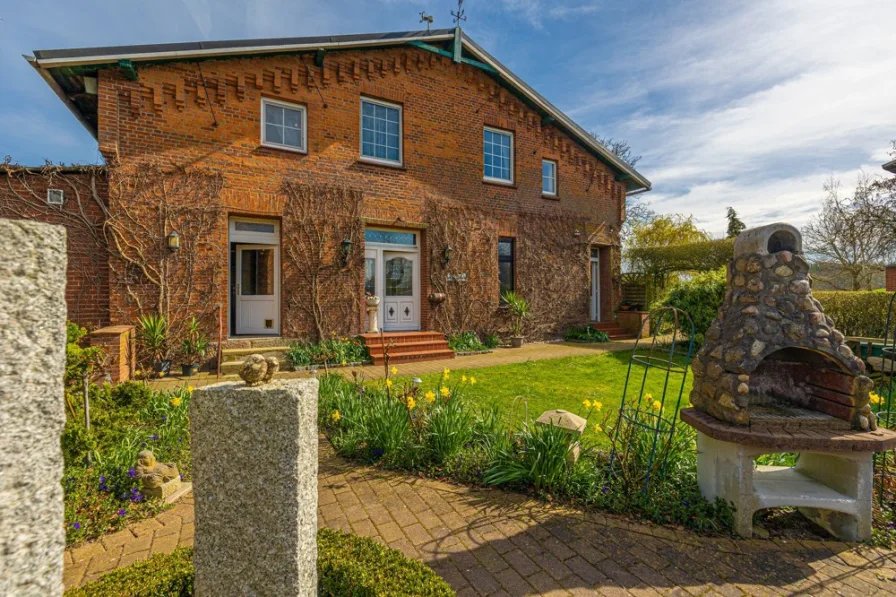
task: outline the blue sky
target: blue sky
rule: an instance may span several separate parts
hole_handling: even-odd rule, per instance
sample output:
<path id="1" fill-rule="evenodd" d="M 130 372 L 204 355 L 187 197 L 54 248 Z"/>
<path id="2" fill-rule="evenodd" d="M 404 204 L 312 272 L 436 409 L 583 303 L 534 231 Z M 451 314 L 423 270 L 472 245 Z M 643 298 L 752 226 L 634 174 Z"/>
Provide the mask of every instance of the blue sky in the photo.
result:
<path id="1" fill-rule="evenodd" d="M 896 2 L 884 0 L 779 0 L 666 2 L 599 0 L 466 0 L 466 32 L 588 130 L 628 140 L 643 159 L 637 168 L 654 183 L 654 191 L 639 197 L 658 211 L 694 214 L 702 226 L 718 236 L 725 231 L 724 208 L 734 206 L 749 226 L 782 220 L 801 225 L 819 208 L 823 182 L 833 175 L 850 188 L 861 170 L 879 176 L 890 139 L 896 138 L 896 49 L 891 28 L 896 21 Z M 44 160 L 93 163 L 100 159 L 93 140 L 21 56 L 35 49 L 202 40 L 411 30 L 419 28 L 419 11 L 435 15 L 434 27 L 449 27 L 456 0 L 158 0 L 110 2 L 106 0 L 4 2 L 0 14 L 0 153 L 24 164 L 41 164 Z"/>

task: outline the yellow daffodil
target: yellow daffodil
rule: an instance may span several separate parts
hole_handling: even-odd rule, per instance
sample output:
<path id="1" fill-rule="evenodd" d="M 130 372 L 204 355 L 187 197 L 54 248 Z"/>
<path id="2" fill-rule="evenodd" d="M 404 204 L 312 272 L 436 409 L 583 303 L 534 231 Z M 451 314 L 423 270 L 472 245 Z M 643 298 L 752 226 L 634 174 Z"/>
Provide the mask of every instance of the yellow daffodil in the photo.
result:
<path id="1" fill-rule="evenodd" d="M 451 371 L 447 368 L 444 368 L 443 372 L 443 376 L 445 379 L 449 379 Z"/>
<path id="2" fill-rule="evenodd" d="M 652 405 L 654 410 L 660 410 L 662 406 L 660 402 L 656 400 L 655 400 Z"/>
<path id="3" fill-rule="evenodd" d="M 427 391 L 424 396 L 425 400 L 430 403 L 433 403 L 436 397 L 434 392 L 430 391 Z"/>
<path id="4" fill-rule="evenodd" d="M 593 429 L 595 433 L 599 433 L 603 431 L 602 427 L 600 424 L 596 424 Z"/>
<path id="5" fill-rule="evenodd" d="M 463 375 L 461 379 L 462 384 L 463 383 L 466 383 L 468 380 L 466 376 L 467 375 Z"/>
<path id="6" fill-rule="evenodd" d="M 587 400 L 584 400 L 582 404 L 585 409 L 590 409 L 592 408 L 592 404 L 591 401 L 586 399 Z"/>
<path id="7" fill-rule="evenodd" d="M 338 422 L 342 417 L 340 412 L 337 410 L 331 414 L 331 418 L 334 422 Z"/>
<path id="8" fill-rule="evenodd" d="M 182 401 L 181 397 L 177 396 L 170 400 L 170 404 L 176 407 L 180 405 Z"/>
<path id="9" fill-rule="evenodd" d="M 476 381 L 476 378 L 472 376 L 471 375 L 469 383 L 472 385 L 475 385 Z"/>
<path id="10" fill-rule="evenodd" d="M 186 388 L 187 393 L 192 394 L 194 390 L 194 387 L 190 385 Z"/>
<path id="11" fill-rule="evenodd" d="M 652 394 L 649 393 L 644 395 L 644 399 L 648 401 L 652 400 L 653 398 Z"/>
<path id="12" fill-rule="evenodd" d="M 391 388 L 393 384 L 392 380 L 390 379 L 386 379 L 385 384 L 387 388 Z"/>
<path id="13" fill-rule="evenodd" d="M 408 397 L 407 400 L 407 407 L 410 409 L 414 409 L 416 405 L 416 402 L 413 397 Z"/>
<path id="14" fill-rule="evenodd" d="M 344 368 L 347 364 L 347 362 L 344 358 L 342 362 L 343 363 L 341 363 Z"/>
<path id="15" fill-rule="evenodd" d="M 157 375 L 159 378 L 163 378 L 165 374 L 163 371 L 159 371 Z"/>
<path id="16" fill-rule="evenodd" d="M 873 391 L 870 395 L 870 402 L 873 404 L 878 405 L 882 403 L 882 399 L 880 395 L 874 392 Z"/>
<path id="17" fill-rule="evenodd" d="M 396 375 L 398 374 L 398 370 L 397 367 L 393 366 L 392 366 L 390 371 L 392 375 Z"/>
<path id="18" fill-rule="evenodd" d="M 143 373 L 142 370 L 135 370 L 135 374 L 134 372 L 135 377 L 139 377 L 142 376 Z"/>
<path id="19" fill-rule="evenodd" d="M 445 398 L 449 397 L 450 395 L 450 391 L 448 387 L 441 387 L 440 390 L 440 395 Z"/>
<path id="20" fill-rule="evenodd" d="M 595 409 L 593 410 L 600 411 L 602 408 L 602 403 L 598 401 L 594 401 L 593 403 L 592 401 L 592 407 Z"/>

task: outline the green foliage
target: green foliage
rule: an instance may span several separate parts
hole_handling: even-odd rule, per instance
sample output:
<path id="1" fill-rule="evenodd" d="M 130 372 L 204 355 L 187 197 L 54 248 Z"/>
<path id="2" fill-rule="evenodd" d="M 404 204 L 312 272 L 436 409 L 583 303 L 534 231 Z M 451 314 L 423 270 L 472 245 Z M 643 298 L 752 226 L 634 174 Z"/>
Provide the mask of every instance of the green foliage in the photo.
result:
<path id="1" fill-rule="evenodd" d="M 438 464 L 444 464 L 455 458 L 472 438 L 472 417 L 468 408 L 464 406 L 463 401 L 459 398 L 453 400 L 439 401 L 433 405 L 428 414 L 428 423 L 426 431 L 426 439 L 434 461 Z"/>
<path id="2" fill-rule="evenodd" d="M 333 338 L 323 340 L 317 344 L 307 343 L 293 343 L 285 355 L 292 367 L 300 367 L 312 365 L 339 365 L 364 362 L 369 360 L 367 348 L 359 338 Z"/>
<path id="3" fill-rule="evenodd" d="M 484 344 L 476 333 L 472 331 L 468 331 L 448 336 L 448 340 L 449 348 L 456 352 L 478 352 L 487 350 L 490 348 Z"/>
<path id="4" fill-rule="evenodd" d="M 94 376 L 103 357 L 102 347 L 82 347 L 81 342 L 87 334 L 87 330 L 71 322 L 67 322 L 66 331 L 67 336 L 66 349 L 66 366 L 64 378 L 64 382 L 68 392 L 75 394 L 81 392 L 84 378 Z"/>
<path id="5" fill-rule="evenodd" d="M 208 351 L 208 339 L 201 327 L 199 320 L 194 316 L 187 320 L 186 325 L 186 336 L 182 343 L 181 351 L 186 364 L 200 364 L 205 357 Z"/>
<path id="6" fill-rule="evenodd" d="M 531 486 L 540 491 L 553 491 L 566 481 L 571 468 L 568 462 L 575 440 L 571 434 L 558 427 L 526 423 L 515 436 L 514 441 L 496 451 L 491 466 L 484 474 L 483 481 L 486 485 L 500 485 Z"/>
<path id="7" fill-rule="evenodd" d="M 138 338 L 144 351 L 152 362 L 156 362 L 165 359 L 168 355 L 168 322 L 166 318 L 159 314 L 149 314 L 140 317 L 138 320 L 137 331 Z"/>
<path id="8" fill-rule="evenodd" d="M 564 339 L 569 341 L 588 342 L 594 342 L 598 343 L 609 342 L 609 338 L 607 334 L 590 326 L 575 326 L 568 328 L 564 334 Z"/>
<path id="9" fill-rule="evenodd" d="M 736 238 L 746 227 L 744 223 L 739 218 L 736 211 L 732 206 L 727 208 L 726 216 L 728 223 L 726 233 L 726 238 Z"/>
<path id="10" fill-rule="evenodd" d="M 408 596 L 450 597 L 456 594 L 445 581 L 423 563 L 406 557 L 399 551 L 383 546 L 371 539 L 328 529 L 319 529 L 318 534 L 318 595 L 325 597 L 361 597 Z M 169 554 L 156 554 L 148 559 L 110 573 L 82 587 L 68 590 L 65 597 L 189 597 L 193 595 L 194 573 L 192 548 L 180 548 Z"/>
<path id="11" fill-rule="evenodd" d="M 725 268 L 700 273 L 687 280 L 680 281 L 667 289 L 665 294 L 654 303 L 653 309 L 666 305 L 678 308 L 690 316 L 694 324 L 695 336 L 694 340 L 697 345 L 703 344 L 706 331 L 710 326 L 723 302 L 727 286 Z"/>
<path id="12" fill-rule="evenodd" d="M 133 470 L 139 450 L 150 448 L 159 460 L 176 462 L 181 472 L 188 477 L 191 467 L 189 425 L 188 419 L 190 390 L 181 388 L 173 391 L 153 391 L 143 384 L 136 382 L 126 382 L 115 386 L 91 386 L 91 428 L 89 432 L 84 428 L 82 404 L 78 403 L 73 416 L 70 412 L 63 432 L 62 443 L 65 466 L 64 488 L 66 535 L 68 544 L 81 542 L 124 527 L 127 523 L 157 513 L 163 505 L 144 499 Z"/>
<path id="13" fill-rule="evenodd" d="M 889 303 L 893 295 L 883 290 L 874 291 L 825 291 L 813 292 L 813 296 L 821 303 L 825 313 L 832 318 L 837 329 L 847 336 L 856 336 L 876 338 L 881 338 L 885 336 Z M 896 322 L 896 312 L 892 316 Z"/>
<path id="14" fill-rule="evenodd" d="M 727 238 L 714 240 L 703 240 L 687 243 L 674 243 L 667 245 L 655 245 L 635 246 L 627 251 L 626 258 L 631 264 L 632 270 L 659 277 L 672 272 L 702 271 L 715 270 L 726 265 L 732 259 L 734 239 Z"/>
<path id="15" fill-rule="evenodd" d="M 499 347 L 501 343 L 500 338 L 497 334 L 493 333 L 489 333 L 485 335 L 483 343 L 487 349 L 494 349 Z"/>
<path id="16" fill-rule="evenodd" d="M 502 301 L 508 306 L 512 320 L 512 332 L 513 336 L 518 337 L 521 335 L 523 322 L 529 316 L 530 306 L 529 302 L 513 291 L 507 290 L 501 296 Z"/>

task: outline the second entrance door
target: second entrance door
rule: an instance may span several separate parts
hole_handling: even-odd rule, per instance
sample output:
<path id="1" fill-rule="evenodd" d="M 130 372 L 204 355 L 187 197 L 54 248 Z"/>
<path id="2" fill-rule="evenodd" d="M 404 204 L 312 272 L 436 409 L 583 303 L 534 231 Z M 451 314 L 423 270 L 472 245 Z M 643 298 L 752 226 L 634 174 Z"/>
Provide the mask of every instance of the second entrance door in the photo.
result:
<path id="1" fill-rule="evenodd" d="M 384 290 L 382 302 L 383 318 L 383 329 L 389 331 L 420 330 L 419 311 L 419 265 L 417 253 L 403 252 L 383 251 L 383 274 Z"/>

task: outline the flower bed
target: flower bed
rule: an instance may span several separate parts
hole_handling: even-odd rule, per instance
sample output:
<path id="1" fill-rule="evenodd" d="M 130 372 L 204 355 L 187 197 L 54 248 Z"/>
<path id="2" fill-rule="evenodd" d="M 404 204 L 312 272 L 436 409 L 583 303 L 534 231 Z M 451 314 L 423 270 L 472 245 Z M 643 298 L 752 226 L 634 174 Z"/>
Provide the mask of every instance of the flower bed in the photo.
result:
<path id="1" fill-rule="evenodd" d="M 286 354 L 287 363 L 295 370 L 307 369 L 322 365 L 333 366 L 352 366 L 366 364 L 370 362 L 367 348 L 359 338 L 330 338 L 317 343 L 292 343 Z"/>
<path id="2" fill-rule="evenodd" d="M 318 595 L 338 597 L 349 595 L 360 597 L 388 595 L 397 597 L 406 596 L 450 597 L 456 594 L 448 584 L 423 563 L 407 558 L 399 551 L 385 547 L 372 540 L 333 530 L 321 529 L 318 533 Z M 85 586 L 67 591 L 65 597 L 109 597 L 116 596 L 143 597 L 172 596 L 187 597 L 193 594 L 194 573 L 191 548 L 181 548 L 170 554 L 157 554 L 149 559 L 112 572 Z"/>

